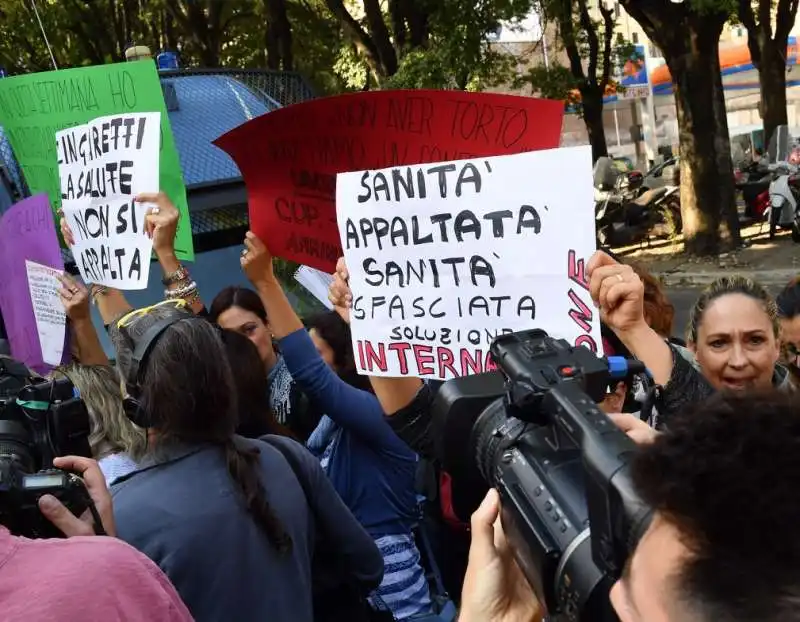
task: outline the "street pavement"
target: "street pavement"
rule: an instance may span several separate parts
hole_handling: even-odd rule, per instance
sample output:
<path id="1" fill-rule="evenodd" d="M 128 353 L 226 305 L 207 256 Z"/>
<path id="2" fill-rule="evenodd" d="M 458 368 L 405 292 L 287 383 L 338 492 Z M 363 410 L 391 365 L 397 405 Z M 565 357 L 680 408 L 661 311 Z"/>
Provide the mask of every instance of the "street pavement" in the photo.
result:
<path id="1" fill-rule="evenodd" d="M 668 287 L 666 291 L 669 299 L 675 307 L 675 317 L 673 325 L 673 335 L 684 338 L 691 308 L 701 292 L 703 288 L 690 288 Z M 780 287 L 774 286 L 768 286 L 770 293 L 774 296 L 780 291 Z"/>
<path id="2" fill-rule="evenodd" d="M 675 306 L 675 317 L 673 325 L 673 332 L 674 336 L 684 338 L 690 310 L 702 289 L 696 288 L 668 288 L 667 292 L 670 302 Z"/>

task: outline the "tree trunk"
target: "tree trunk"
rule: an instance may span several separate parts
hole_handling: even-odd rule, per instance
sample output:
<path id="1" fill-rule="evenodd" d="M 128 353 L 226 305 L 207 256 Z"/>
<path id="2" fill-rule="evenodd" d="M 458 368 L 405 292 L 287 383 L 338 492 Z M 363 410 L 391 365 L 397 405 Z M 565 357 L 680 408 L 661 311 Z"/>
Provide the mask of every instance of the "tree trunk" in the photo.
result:
<path id="1" fill-rule="evenodd" d="M 582 114 L 585 125 L 592 150 L 592 161 L 595 162 L 601 157 L 607 157 L 608 153 L 603 118 L 603 101 L 602 92 L 597 88 L 585 87 L 580 89 L 582 110 Z"/>
<path id="2" fill-rule="evenodd" d="M 721 28 L 704 26 L 701 18 L 691 22 L 694 32 L 688 32 L 681 39 L 683 49 L 664 50 L 674 89 L 680 138 L 681 174 L 681 203 L 685 249 L 687 253 L 706 256 L 719 254 L 720 231 L 735 245 L 740 242 L 728 128 L 718 51 L 718 42 Z"/>
<path id="3" fill-rule="evenodd" d="M 786 86 L 786 68 L 785 51 L 782 52 L 774 42 L 770 40 L 762 47 L 759 67 L 759 79 L 761 94 L 761 115 L 763 120 L 765 144 L 768 145 L 775 129 L 782 125 L 788 125 Z"/>

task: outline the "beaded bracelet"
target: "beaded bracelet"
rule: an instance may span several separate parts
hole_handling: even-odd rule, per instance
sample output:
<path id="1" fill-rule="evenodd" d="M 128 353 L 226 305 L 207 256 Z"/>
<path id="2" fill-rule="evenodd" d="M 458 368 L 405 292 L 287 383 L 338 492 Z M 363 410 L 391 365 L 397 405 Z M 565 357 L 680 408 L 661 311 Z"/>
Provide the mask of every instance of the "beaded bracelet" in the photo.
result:
<path id="1" fill-rule="evenodd" d="M 191 280 L 190 275 L 188 271 L 183 265 L 179 265 L 178 269 L 175 271 L 166 275 L 162 278 L 162 282 L 164 286 L 168 286 L 185 281 L 187 282 Z"/>
<path id="2" fill-rule="evenodd" d="M 177 289 L 169 290 L 165 290 L 164 293 L 165 298 L 169 299 L 184 298 L 197 291 L 197 284 L 195 281 L 191 281 L 189 284 L 184 286 Z"/>
<path id="3" fill-rule="evenodd" d="M 89 291 L 92 303 L 96 306 L 97 302 L 96 297 L 107 294 L 109 290 L 107 286 L 95 284 L 92 284 Z"/>

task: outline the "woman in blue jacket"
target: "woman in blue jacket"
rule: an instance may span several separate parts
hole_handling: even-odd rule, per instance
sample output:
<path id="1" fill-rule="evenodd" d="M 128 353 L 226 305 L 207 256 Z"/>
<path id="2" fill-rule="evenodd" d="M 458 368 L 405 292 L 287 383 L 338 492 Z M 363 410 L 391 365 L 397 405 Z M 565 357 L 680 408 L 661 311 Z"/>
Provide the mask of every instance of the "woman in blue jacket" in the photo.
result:
<path id="1" fill-rule="evenodd" d="M 308 448 L 317 455 L 341 498 L 376 542 L 384 557 L 385 569 L 384 579 L 374 596 L 376 600 L 389 607 L 398 621 L 430 613 L 431 603 L 427 582 L 411 530 L 417 517 L 415 487 L 417 455 L 396 436 L 384 419 L 384 412 L 373 393 L 349 385 L 326 363 L 318 350 L 329 346 L 315 334 L 316 345 L 291 306 L 273 272 L 272 257 L 263 243 L 251 232 L 247 232 L 241 265 L 267 308 L 271 326 L 291 375 L 310 400 L 325 415 L 308 441 Z M 335 352 L 329 359 L 335 364 Z"/>

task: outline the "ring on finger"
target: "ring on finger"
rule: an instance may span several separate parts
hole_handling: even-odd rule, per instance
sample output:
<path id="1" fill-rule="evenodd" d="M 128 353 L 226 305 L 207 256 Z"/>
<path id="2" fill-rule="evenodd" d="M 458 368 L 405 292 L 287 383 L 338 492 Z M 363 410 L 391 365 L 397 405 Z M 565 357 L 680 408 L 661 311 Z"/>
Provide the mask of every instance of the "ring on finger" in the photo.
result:
<path id="1" fill-rule="evenodd" d="M 152 208 L 151 209 L 151 214 L 159 214 L 160 212 L 160 208 L 158 207 L 154 207 Z"/>
<path id="2" fill-rule="evenodd" d="M 244 257 L 245 257 L 248 255 L 249 249 L 245 248 L 243 248 L 241 252 L 241 256 Z"/>

